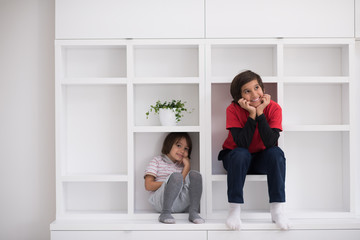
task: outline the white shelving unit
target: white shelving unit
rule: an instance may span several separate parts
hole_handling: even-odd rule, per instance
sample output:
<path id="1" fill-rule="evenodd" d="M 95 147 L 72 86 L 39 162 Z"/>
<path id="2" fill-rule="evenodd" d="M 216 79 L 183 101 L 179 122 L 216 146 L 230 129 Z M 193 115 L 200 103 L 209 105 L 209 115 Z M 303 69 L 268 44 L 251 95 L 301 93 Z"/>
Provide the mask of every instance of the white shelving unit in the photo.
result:
<path id="1" fill-rule="evenodd" d="M 226 174 L 217 155 L 227 134 L 225 127 L 225 111 L 232 99 L 229 92 L 231 81 L 236 74 L 248 68 L 260 74 L 265 82 L 265 91 L 283 107 L 283 130 L 279 143 L 287 158 L 287 177 L 286 184 L 287 208 L 291 219 L 327 219 L 354 218 L 356 211 L 355 197 L 356 193 L 355 160 L 353 156 L 352 107 L 354 95 L 351 86 L 354 74 L 354 39 L 157 39 L 130 40 L 56 40 L 56 167 L 57 219 L 52 225 L 52 230 L 79 230 L 71 221 L 103 221 L 131 219 L 135 221 L 157 221 L 157 215 L 147 202 L 147 193 L 144 188 L 143 172 L 150 159 L 160 153 L 162 142 L 168 132 L 177 131 L 189 132 L 193 141 L 192 168 L 200 171 L 203 175 L 204 189 L 201 204 L 201 213 L 208 221 L 204 226 L 186 225 L 186 229 L 205 230 L 225 230 L 224 220 L 227 213 Z M 244 221 L 256 221 L 270 219 L 265 176 L 248 176 L 245 188 Z M 156 100 L 169 100 L 173 98 L 185 100 L 193 111 L 185 116 L 178 126 L 172 127 L 161 126 L 157 117 L 151 114 L 147 120 L 145 113 Z M 165 225 L 156 225 L 156 229 L 169 230 Z M 177 218 L 186 220 L 187 214 L 177 214 Z M 182 230 L 182 226 L 174 226 L 171 230 Z M 100 223 L 99 230 L 109 230 Z M 115 224 L 111 230 L 123 229 Z M 130 229 L 139 229 L 132 224 Z M 272 229 L 268 223 L 266 229 Z M 248 225 L 255 228 L 260 225 Z"/>
<path id="2" fill-rule="evenodd" d="M 260 74 L 265 84 L 265 89 L 283 108 L 283 131 L 278 145 L 284 150 L 287 161 L 287 177 L 286 184 L 287 206 L 290 218 L 307 218 L 350 217 L 355 215 L 355 173 L 354 169 L 355 161 L 352 156 L 351 107 L 352 100 L 351 81 L 353 75 L 354 41 L 345 39 L 291 39 L 269 40 L 262 39 L 250 40 L 240 40 L 211 40 L 206 43 L 206 92 L 208 97 L 207 112 L 207 129 L 211 129 L 206 148 L 206 159 L 213 159 L 207 168 L 207 176 L 212 176 L 207 182 L 207 217 L 212 218 L 225 218 L 227 209 L 226 188 L 226 175 L 221 162 L 217 160 L 217 155 L 227 134 L 225 130 L 225 110 L 232 100 L 229 90 L 231 81 L 236 74 L 246 69 L 250 69 Z M 248 178 L 244 190 L 245 202 L 244 206 L 245 212 L 244 216 L 253 219 L 269 217 L 266 179 L 259 177 Z"/>
<path id="3" fill-rule="evenodd" d="M 155 213 L 147 202 L 147 193 L 144 188 L 143 173 L 150 159 L 160 153 L 163 140 L 167 133 L 173 131 L 189 131 L 194 144 L 192 168 L 200 171 L 205 175 L 203 124 L 204 118 L 204 46 L 197 41 L 189 40 L 138 41 L 134 40 L 84 40 L 80 41 L 58 40 L 56 44 L 56 68 L 57 170 L 57 219 L 140 219 L 155 218 Z M 192 111 L 184 117 L 178 127 L 161 127 L 157 116 L 150 115 L 148 120 L 145 114 L 157 100 L 170 100 L 173 99 L 182 99 Z"/>

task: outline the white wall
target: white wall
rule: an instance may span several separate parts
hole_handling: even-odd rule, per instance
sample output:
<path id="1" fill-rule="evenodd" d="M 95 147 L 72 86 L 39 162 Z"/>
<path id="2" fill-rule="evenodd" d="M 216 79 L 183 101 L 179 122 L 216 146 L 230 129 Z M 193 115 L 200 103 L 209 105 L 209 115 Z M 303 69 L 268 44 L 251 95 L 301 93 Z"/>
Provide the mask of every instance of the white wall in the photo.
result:
<path id="1" fill-rule="evenodd" d="M 41 240 L 50 239 L 49 225 L 55 218 L 55 163 L 54 130 L 54 10 L 54 0 L 0 0 L 0 240 Z"/>

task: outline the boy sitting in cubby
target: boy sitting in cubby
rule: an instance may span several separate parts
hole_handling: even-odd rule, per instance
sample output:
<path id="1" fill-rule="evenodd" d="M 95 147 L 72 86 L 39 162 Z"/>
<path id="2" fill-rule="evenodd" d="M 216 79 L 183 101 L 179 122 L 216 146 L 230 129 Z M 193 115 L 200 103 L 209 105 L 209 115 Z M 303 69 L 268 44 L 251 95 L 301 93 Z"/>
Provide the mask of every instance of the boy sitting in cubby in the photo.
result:
<path id="1" fill-rule="evenodd" d="M 247 174 L 267 174 L 268 191 L 270 200 L 270 209 L 272 220 L 282 229 L 288 229 L 290 225 L 288 220 L 284 213 L 285 191 L 285 157 L 283 152 L 277 145 L 278 139 L 282 130 L 282 111 L 280 106 L 275 102 L 271 100 L 271 96 L 265 93 L 263 83 L 261 77 L 257 74 L 249 70 L 241 73 L 235 76 L 231 84 L 230 90 L 233 100 L 226 110 L 226 128 L 229 132 L 227 138 L 224 142 L 223 147 L 219 154 L 218 159 L 223 161 L 223 165 L 227 172 L 227 177 L 229 210 L 229 214 L 225 224 L 231 229 L 240 230 L 242 222 L 240 216 L 241 209 L 240 205 L 244 203 L 243 192 L 244 185 Z"/>

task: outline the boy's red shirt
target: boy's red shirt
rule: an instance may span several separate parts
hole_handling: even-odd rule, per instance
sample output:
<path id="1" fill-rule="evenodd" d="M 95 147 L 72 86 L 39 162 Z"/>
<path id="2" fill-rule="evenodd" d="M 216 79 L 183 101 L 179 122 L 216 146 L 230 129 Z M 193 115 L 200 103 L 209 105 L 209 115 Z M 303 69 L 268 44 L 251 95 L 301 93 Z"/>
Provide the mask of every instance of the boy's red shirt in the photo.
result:
<path id="1" fill-rule="evenodd" d="M 243 128 L 249 116 L 249 112 L 241 107 L 237 103 L 232 102 L 226 109 L 226 129 L 235 128 Z M 276 128 L 282 130 L 282 110 L 280 106 L 275 102 L 271 100 L 268 106 L 265 108 L 263 112 L 270 127 L 271 128 Z M 255 132 L 251 143 L 249 147 L 249 152 L 252 153 L 258 152 L 266 149 L 263 143 L 258 130 L 258 126 L 256 126 Z M 223 145 L 223 149 L 229 149 L 231 150 L 237 147 L 234 141 L 230 131 L 229 130 L 228 136 Z"/>

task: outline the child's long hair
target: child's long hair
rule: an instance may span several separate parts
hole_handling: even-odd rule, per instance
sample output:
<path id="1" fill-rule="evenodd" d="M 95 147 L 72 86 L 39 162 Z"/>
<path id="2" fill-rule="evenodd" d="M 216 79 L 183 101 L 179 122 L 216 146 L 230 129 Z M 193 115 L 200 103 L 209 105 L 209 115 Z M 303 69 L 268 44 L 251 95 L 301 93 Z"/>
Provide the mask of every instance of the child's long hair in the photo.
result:
<path id="1" fill-rule="evenodd" d="M 264 92 L 264 86 L 261 77 L 257 74 L 249 70 L 242 72 L 235 76 L 231 84 L 230 91 L 231 94 L 233 98 L 233 102 L 238 103 L 239 99 L 243 98 L 242 97 L 241 89 L 243 85 L 248 84 L 246 83 L 250 82 L 254 80 L 257 80 L 259 85 L 262 89 Z"/>
<path id="2" fill-rule="evenodd" d="M 189 149 L 188 152 L 188 158 L 190 159 L 191 152 L 192 148 L 192 142 L 190 137 L 188 133 L 184 132 L 170 132 L 166 137 L 163 143 L 162 149 L 161 153 L 166 155 L 166 154 L 170 153 L 171 150 L 173 145 L 178 141 L 183 138 L 185 138 L 186 141 Z"/>

